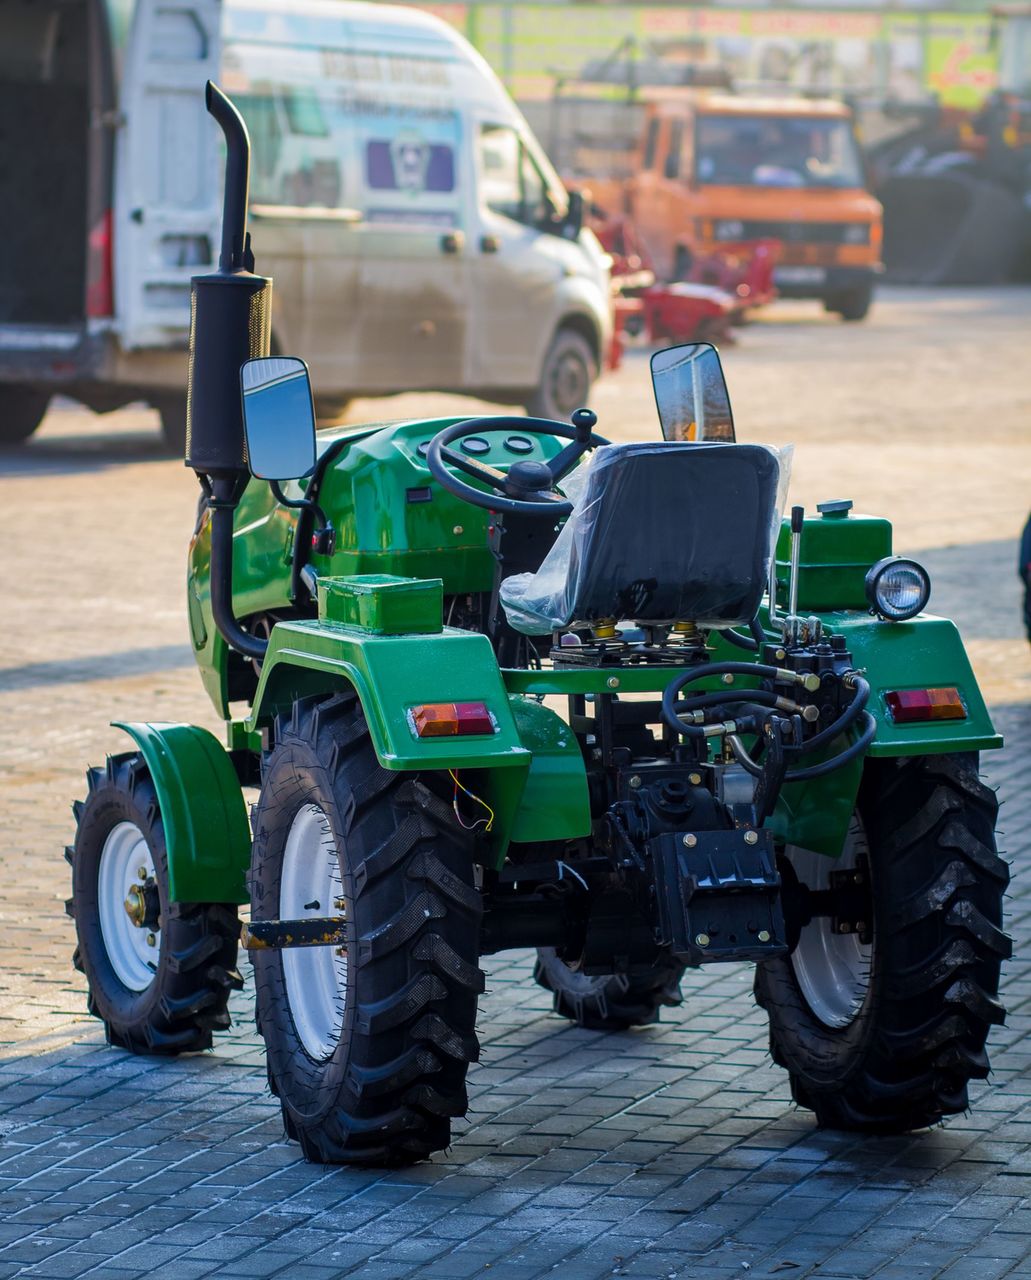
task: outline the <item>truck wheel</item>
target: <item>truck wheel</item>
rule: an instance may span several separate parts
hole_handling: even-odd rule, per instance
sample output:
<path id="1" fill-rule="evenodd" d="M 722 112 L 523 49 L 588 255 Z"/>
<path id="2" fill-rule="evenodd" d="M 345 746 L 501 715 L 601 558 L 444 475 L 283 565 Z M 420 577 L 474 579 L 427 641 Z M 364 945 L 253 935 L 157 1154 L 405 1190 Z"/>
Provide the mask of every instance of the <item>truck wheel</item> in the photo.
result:
<path id="1" fill-rule="evenodd" d="M 183 394 L 171 393 L 153 398 L 151 402 L 153 408 L 157 410 L 160 417 L 162 435 L 169 452 L 184 458 L 186 449 L 187 397 Z"/>
<path id="2" fill-rule="evenodd" d="M 976 754 L 957 754 L 868 762 L 845 852 L 836 861 L 788 847 L 788 857 L 800 880 L 811 888 L 831 888 L 830 871 L 854 868 L 867 879 L 870 895 L 865 923 L 873 932 L 835 934 L 830 917 L 818 917 L 803 928 L 796 951 L 756 968 L 755 998 L 769 1013 L 771 1055 L 790 1072 L 793 1100 L 814 1112 L 822 1126 L 873 1133 L 900 1133 L 929 1126 L 968 1108 L 967 1082 L 987 1077 L 986 1034 L 1006 1016 L 997 996 L 1001 961 L 1010 955 L 1011 943 L 1002 930 L 1002 902 L 1010 871 L 995 849 L 996 796 L 978 779 Z"/>
<path id="3" fill-rule="evenodd" d="M 659 956 L 651 967 L 637 966 L 625 974 L 589 976 L 571 969 L 552 948 L 538 948 L 534 976 L 539 985 L 554 993 L 553 1011 L 587 1029 L 609 1031 L 653 1024 L 658 1021 L 660 1007 L 674 1007 L 683 1003 L 679 984 L 685 967 L 664 956 Z"/>
<path id="4" fill-rule="evenodd" d="M 21 444 L 31 436 L 42 422 L 51 398 L 49 393 L 18 385 L 0 385 L 0 447 Z"/>
<path id="5" fill-rule="evenodd" d="M 857 322 L 865 319 L 871 307 L 873 295 L 873 286 L 870 281 L 842 293 L 828 298 L 825 304 L 826 310 L 840 314 L 845 322 Z"/>
<path id="6" fill-rule="evenodd" d="M 229 1028 L 229 993 L 243 984 L 236 970 L 239 926 L 235 904 L 177 904 L 168 900 L 168 869 L 164 828 L 152 779 L 139 752 L 109 757 L 105 769 L 89 769 L 87 798 L 73 806 L 77 822 L 76 842 L 65 851 L 72 868 L 73 895 L 65 907 L 75 921 L 78 944 L 72 961 L 88 980 L 87 1010 L 104 1022 L 108 1043 L 138 1054 L 171 1055 L 211 1048 L 213 1031 Z"/>
<path id="7" fill-rule="evenodd" d="M 528 415 L 566 422 L 574 411 L 587 403 L 591 387 L 597 376 L 597 363 L 589 344 L 583 336 L 568 328 L 560 328 L 545 355 L 539 385 L 525 404 Z"/>
<path id="8" fill-rule="evenodd" d="M 254 951 L 258 1026 L 265 1041 L 272 1092 L 279 1096 L 287 1135 L 298 1140 L 307 1159 L 325 1163 L 410 1164 L 450 1145 L 450 1120 L 468 1109 L 465 1081 L 468 1064 L 479 1057 L 474 1018 L 484 978 L 477 966 L 482 903 L 474 881 L 470 838 L 456 824 L 450 806 L 414 775 L 383 770 L 377 760 L 360 705 L 353 694 L 305 700 L 277 725 L 276 745 L 265 761 L 260 799 L 255 813 L 251 881 L 254 919 L 297 919 L 307 914 L 346 916 L 346 955 L 331 947 Z"/>

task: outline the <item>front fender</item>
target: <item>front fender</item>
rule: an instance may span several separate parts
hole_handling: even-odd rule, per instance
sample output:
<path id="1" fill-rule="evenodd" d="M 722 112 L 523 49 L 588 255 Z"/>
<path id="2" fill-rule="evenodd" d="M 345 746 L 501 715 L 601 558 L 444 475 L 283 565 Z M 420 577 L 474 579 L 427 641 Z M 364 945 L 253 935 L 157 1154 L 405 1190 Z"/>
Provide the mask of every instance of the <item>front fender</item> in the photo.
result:
<path id="1" fill-rule="evenodd" d="M 189 724 L 112 722 L 136 741 L 154 782 L 166 838 L 170 900 L 180 902 L 244 904 L 250 899 L 245 882 L 250 860 L 250 830 L 241 787 L 228 754 L 216 738 L 205 729 Z"/>

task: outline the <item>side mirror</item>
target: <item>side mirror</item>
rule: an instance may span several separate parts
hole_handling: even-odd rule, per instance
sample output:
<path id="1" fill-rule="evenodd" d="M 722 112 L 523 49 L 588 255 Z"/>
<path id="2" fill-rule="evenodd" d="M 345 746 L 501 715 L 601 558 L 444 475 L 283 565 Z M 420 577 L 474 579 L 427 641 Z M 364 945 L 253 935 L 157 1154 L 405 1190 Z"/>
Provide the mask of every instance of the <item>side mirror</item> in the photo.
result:
<path id="1" fill-rule="evenodd" d="M 303 360 L 290 356 L 249 359 L 241 367 L 240 376 L 244 426 L 249 470 L 255 477 L 275 481 L 300 478 L 308 474 L 315 465 L 315 415 L 308 369 Z"/>
<path id="2" fill-rule="evenodd" d="M 715 347 L 708 343 L 691 343 L 664 349 L 652 355 L 650 365 L 654 393 L 663 436 L 667 441 L 732 442 L 736 439 L 730 402 L 720 360 Z"/>
<path id="3" fill-rule="evenodd" d="M 584 200 L 581 191 L 570 191 L 568 195 L 568 205 L 566 215 L 563 221 L 562 232 L 565 238 L 573 240 L 578 238 L 583 227 L 584 217 Z"/>

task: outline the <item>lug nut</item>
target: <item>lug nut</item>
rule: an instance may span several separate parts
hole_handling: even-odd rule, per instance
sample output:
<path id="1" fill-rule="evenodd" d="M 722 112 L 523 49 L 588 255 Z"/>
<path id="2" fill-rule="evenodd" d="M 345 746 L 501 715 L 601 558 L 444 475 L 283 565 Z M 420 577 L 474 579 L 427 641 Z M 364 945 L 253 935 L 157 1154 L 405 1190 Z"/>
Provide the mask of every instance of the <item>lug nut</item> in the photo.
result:
<path id="1" fill-rule="evenodd" d="M 841 922 L 839 925 L 839 933 L 844 934 L 848 934 L 852 932 L 851 925 L 847 922 Z"/>
<path id="2" fill-rule="evenodd" d="M 744 834 L 744 841 L 746 844 L 753 845 L 757 843 L 758 839 L 758 835 L 756 831 L 752 830 L 747 830 Z"/>
<path id="3" fill-rule="evenodd" d="M 346 903 L 344 897 L 334 897 L 334 906 L 336 910 L 341 911 L 345 910 Z"/>
<path id="4" fill-rule="evenodd" d="M 696 935 L 695 941 L 698 946 L 702 948 L 708 947 L 710 943 L 710 938 L 708 934 L 704 933 L 700 933 Z"/>
<path id="5" fill-rule="evenodd" d="M 157 941 L 155 933 L 148 933 L 147 938 L 147 945 L 152 947 L 156 946 Z"/>
<path id="6" fill-rule="evenodd" d="M 142 881 L 145 881 L 147 878 L 147 868 L 142 866 L 137 869 L 137 878 Z"/>
<path id="7" fill-rule="evenodd" d="M 629 779 L 629 786 L 634 789 L 641 787 L 641 778 L 637 775 L 632 775 Z"/>
<path id="8" fill-rule="evenodd" d="M 682 841 L 685 846 L 689 848 L 693 847 L 697 845 L 697 836 L 689 833 L 684 835 Z"/>

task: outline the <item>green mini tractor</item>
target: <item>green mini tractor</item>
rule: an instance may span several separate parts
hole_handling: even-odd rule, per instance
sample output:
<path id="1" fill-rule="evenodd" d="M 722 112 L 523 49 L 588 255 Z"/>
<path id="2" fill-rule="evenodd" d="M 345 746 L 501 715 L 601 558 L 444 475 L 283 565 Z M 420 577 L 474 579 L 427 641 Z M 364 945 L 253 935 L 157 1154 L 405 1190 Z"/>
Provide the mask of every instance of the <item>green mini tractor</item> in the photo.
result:
<path id="1" fill-rule="evenodd" d="M 518 417 L 409 420 L 315 433 L 309 377 L 302 360 L 268 354 L 271 281 L 256 275 L 245 226 L 248 143 L 242 119 L 213 85 L 208 104 L 227 136 L 226 208 L 219 270 L 195 280 L 187 457 L 203 490 L 186 576 L 190 632 L 203 683 L 227 725 L 227 744 L 190 724 L 122 723 L 133 747 L 90 772 L 70 858 L 78 964 L 111 1044 L 144 1055 L 202 1050 L 227 1026 L 241 940 L 253 960 L 257 1022 L 287 1132 L 314 1161 L 398 1164 L 447 1147 L 453 1118 L 465 1113 L 484 954 L 536 947 L 535 975 L 564 1019 L 595 1031 L 645 1026 L 680 1001 L 684 970 L 716 962 L 752 961 L 774 1061 L 787 1070 L 794 1099 L 826 1126 L 879 1134 L 920 1129 L 968 1107 L 968 1082 L 987 1076 L 986 1035 L 1004 1017 L 998 994 L 1007 867 L 995 848 L 996 796 L 978 777 L 978 752 L 1000 746 L 954 625 L 924 612 L 930 584 L 920 565 L 893 554 L 891 525 L 835 500 L 782 519 L 788 455 L 736 440 L 718 355 L 704 343 L 657 353 L 652 369 L 662 440 L 610 445 L 586 408 L 567 423 Z"/>

